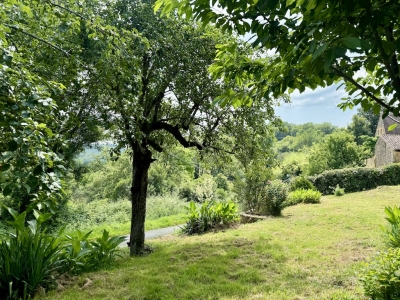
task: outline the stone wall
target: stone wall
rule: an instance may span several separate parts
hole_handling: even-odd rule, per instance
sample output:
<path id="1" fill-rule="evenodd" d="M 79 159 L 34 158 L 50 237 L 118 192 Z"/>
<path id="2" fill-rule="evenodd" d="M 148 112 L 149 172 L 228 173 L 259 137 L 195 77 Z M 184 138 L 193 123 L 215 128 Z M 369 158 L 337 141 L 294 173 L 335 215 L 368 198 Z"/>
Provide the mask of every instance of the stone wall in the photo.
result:
<path id="1" fill-rule="evenodd" d="M 396 150 L 398 151 L 393 151 L 393 162 L 396 163 L 400 163 L 400 151 Z"/>
<path id="2" fill-rule="evenodd" d="M 393 154 L 394 156 L 394 152 L 393 149 L 384 142 L 382 138 L 378 138 L 378 140 L 375 147 L 375 166 L 378 167 L 393 163 L 394 159 Z"/>

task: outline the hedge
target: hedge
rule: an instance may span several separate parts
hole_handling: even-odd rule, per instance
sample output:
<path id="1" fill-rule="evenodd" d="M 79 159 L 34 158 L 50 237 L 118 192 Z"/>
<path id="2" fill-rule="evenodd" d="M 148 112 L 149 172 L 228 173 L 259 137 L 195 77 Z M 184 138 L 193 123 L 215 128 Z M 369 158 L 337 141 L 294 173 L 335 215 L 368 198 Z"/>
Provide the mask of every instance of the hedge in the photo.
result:
<path id="1" fill-rule="evenodd" d="M 308 178 L 323 195 L 332 194 L 337 185 L 344 189 L 346 193 L 366 190 L 375 188 L 384 185 L 400 185 L 400 164 L 393 164 L 380 168 L 351 168 L 325 171 L 317 176 L 309 176 Z"/>

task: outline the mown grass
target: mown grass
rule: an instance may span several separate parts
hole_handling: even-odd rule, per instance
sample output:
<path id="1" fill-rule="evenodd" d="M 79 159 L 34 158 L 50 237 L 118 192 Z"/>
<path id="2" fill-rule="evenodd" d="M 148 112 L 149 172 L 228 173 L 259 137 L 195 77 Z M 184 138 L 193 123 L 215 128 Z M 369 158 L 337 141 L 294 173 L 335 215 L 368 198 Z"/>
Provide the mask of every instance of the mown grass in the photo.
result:
<path id="1" fill-rule="evenodd" d="M 302 204 L 284 209 L 282 217 L 269 219 L 258 223 L 242 225 L 235 229 L 198 236 L 169 236 L 148 242 L 155 249 L 153 254 L 143 257 L 130 258 L 125 248 L 122 256 L 112 267 L 98 272 L 88 273 L 76 278 L 71 285 L 56 291 L 49 292 L 43 299 L 224 299 L 363 299 L 363 291 L 357 280 L 356 272 L 360 264 L 384 245 L 378 224 L 385 224 L 383 210 L 386 205 L 397 205 L 400 186 L 395 187 L 382 187 L 369 191 L 344 195 L 343 197 L 327 196 L 321 198 L 321 204 Z M 86 278 L 90 279 L 91 284 L 84 285 Z"/>

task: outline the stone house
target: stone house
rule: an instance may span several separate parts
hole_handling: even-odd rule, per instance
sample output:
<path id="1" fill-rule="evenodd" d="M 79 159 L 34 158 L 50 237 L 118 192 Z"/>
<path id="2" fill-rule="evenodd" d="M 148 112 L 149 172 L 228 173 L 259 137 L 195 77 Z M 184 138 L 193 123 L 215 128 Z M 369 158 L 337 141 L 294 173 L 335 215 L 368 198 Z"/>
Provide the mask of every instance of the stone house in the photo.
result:
<path id="1" fill-rule="evenodd" d="M 380 117 L 375 134 L 378 138 L 375 148 L 375 156 L 367 162 L 367 165 L 370 166 L 380 167 L 388 164 L 395 163 L 400 163 L 400 117 L 394 117 L 391 113 L 384 119 L 382 119 L 382 116 Z M 396 128 L 390 131 L 389 132 L 388 127 L 394 124 L 398 124 Z"/>

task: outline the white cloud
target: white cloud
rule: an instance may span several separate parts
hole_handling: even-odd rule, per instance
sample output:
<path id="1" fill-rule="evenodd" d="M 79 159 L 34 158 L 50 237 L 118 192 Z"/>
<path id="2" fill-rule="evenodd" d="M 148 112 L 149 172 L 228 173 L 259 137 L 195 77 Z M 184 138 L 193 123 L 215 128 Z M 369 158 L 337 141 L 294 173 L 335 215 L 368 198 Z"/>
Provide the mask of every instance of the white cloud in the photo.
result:
<path id="1" fill-rule="evenodd" d="M 328 87 L 322 88 L 320 87 L 314 90 L 308 88 L 302 93 L 297 91 L 293 92 L 290 96 L 291 100 L 291 103 L 285 103 L 280 106 L 285 107 L 292 107 L 315 106 L 332 107 L 336 107 L 341 100 L 341 98 L 346 97 L 346 93 L 343 88 L 337 89 L 340 84 L 335 84 Z"/>

